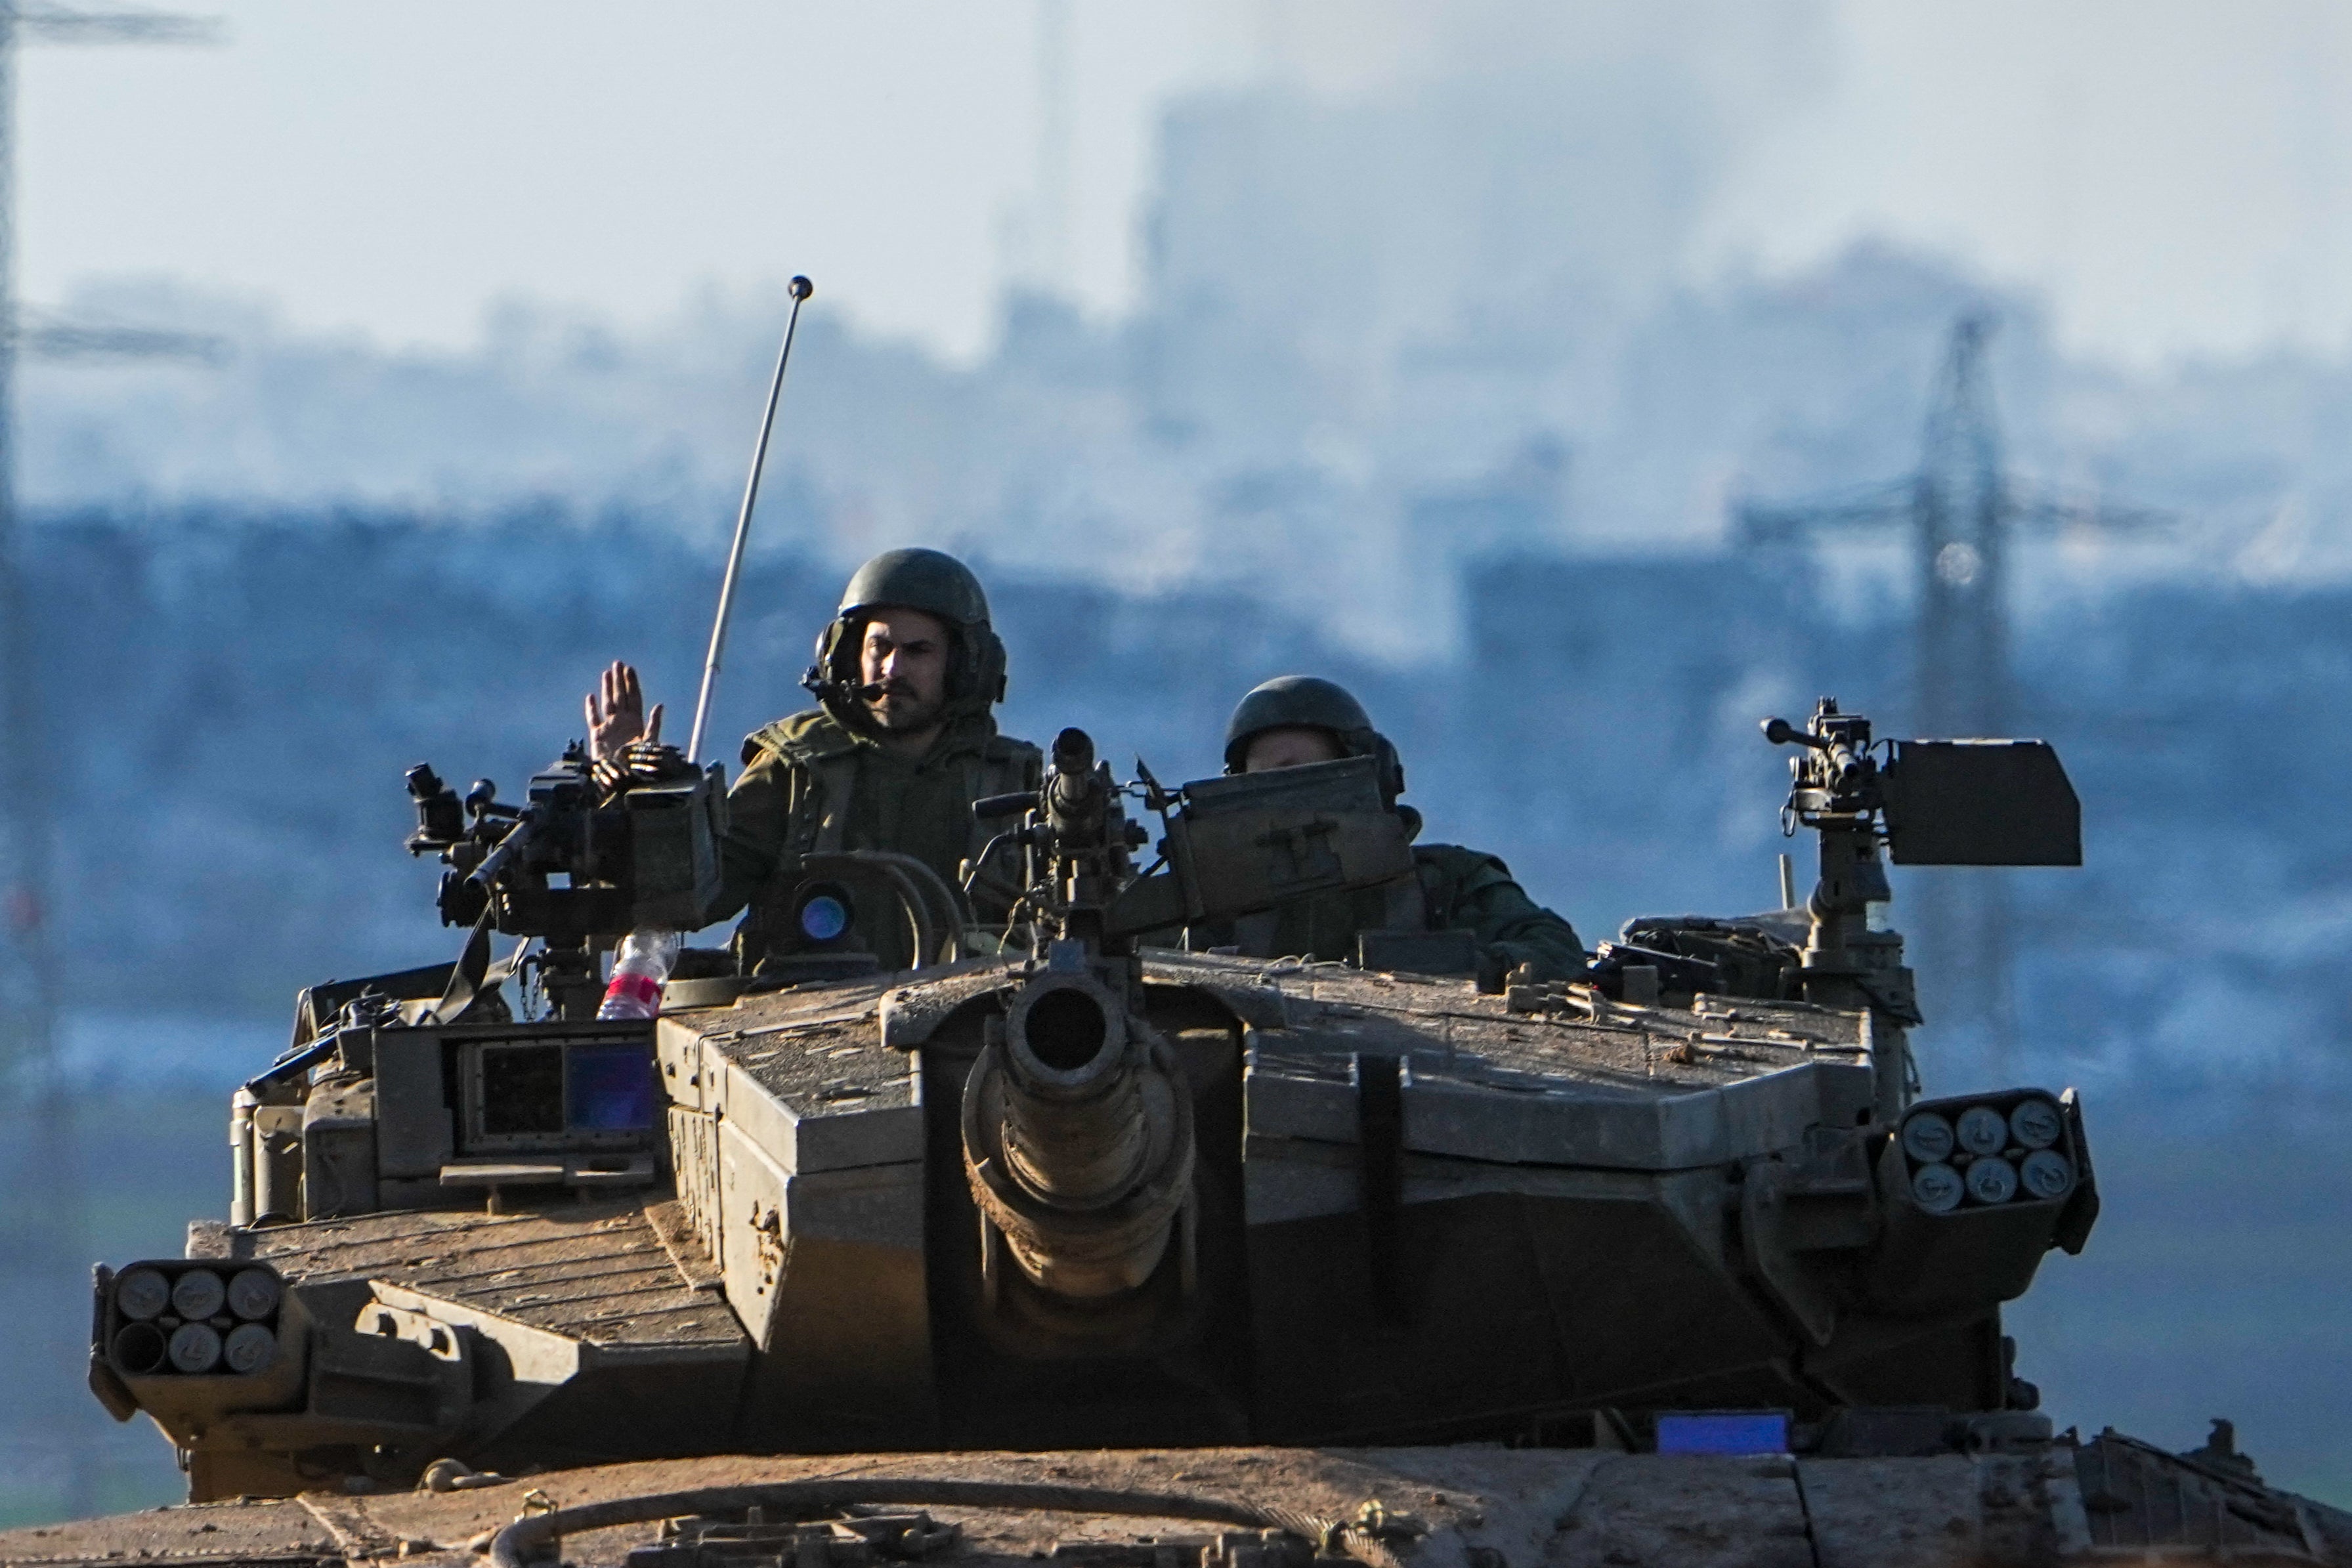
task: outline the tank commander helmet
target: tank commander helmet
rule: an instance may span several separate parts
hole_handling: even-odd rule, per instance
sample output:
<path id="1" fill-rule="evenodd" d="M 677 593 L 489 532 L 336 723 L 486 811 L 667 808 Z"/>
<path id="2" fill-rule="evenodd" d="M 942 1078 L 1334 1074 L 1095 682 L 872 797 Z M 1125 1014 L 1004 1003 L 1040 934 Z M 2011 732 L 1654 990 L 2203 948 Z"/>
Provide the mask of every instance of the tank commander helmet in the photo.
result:
<path id="1" fill-rule="evenodd" d="M 1224 751 L 1225 770 L 1228 775 L 1243 773 L 1250 742 L 1260 734 L 1273 729 L 1304 727 L 1329 733 L 1343 758 L 1371 757 L 1379 758 L 1379 785 L 1384 801 L 1417 825 L 1419 813 L 1395 805 L 1406 786 L 1398 749 L 1375 728 L 1361 704 L 1341 685 L 1319 677 L 1295 674 L 1275 677 L 1252 689 L 1235 707 L 1229 721 Z"/>
<path id="2" fill-rule="evenodd" d="M 918 610 L 938 618 L 949 631 L 946 716 L 951 719 L 985 712 L 1005 695 L 1006 660 L 1003 645 L 992 628 L 987 600 L 980 581 L 966 565 L 945 552 L 924 547 L 888 550 L 867 560 L 849 579 L 836 613 L 816 640 L 816 660 L 802 683 L 836 721 L 862 731 L 872 727 L 857 695 L 861 684 L 860 657 L 866 622 L 872 611 L 890 607 Z"/>

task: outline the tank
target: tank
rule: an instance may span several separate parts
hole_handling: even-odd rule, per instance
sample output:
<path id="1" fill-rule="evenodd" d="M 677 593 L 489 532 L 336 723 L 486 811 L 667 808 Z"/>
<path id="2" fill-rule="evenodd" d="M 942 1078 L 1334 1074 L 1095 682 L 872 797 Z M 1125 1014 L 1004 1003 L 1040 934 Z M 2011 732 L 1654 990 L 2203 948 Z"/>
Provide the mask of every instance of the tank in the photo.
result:
<path id="1" fill-rule="evenodd" d="M 2001 1322 L 2047 1256 L 2090 1241 L 2100 1199 L 2083 1103 L 2042 1086 L 1923 1099 L 1908 1040 L 1918 1019 L 1883 863 L 2078 863 L 2079 810 L 2055 755 L 2037 742 L 1873 742 L 1868 722 L 1825 701 L 1804 727 L 1766 727 L 1793 755 L 1788 824 L 1819 833 L 1822 877 L 1801 908 L 1633 921 L 1573 983 L 1517 974 L 1484 991 L 1460 933 L 1368 933 L 1355 965 L 1271 961 L 1162 945 L 1187 927 L 1411 874 L 1411 847 L 1367 758 L 1168 788 L 1117 784 L 1082 732 L 1064 731 L 1042 790 L 981 802 L 1027 855 L 1026 921 L 1000 944 L 961 928 L 954 893 L 916 863 L 867 856 L 929 964 L 891 973 L 843 945 L 844 865 L 809 867 L 805 946 L 745 977 L 724 953 L 688 951 L 655 1020 L 596 1020 L 598 932 L 688 923 L 713 880 L 722 780 L 682 767 L 602 803 L 576 751 L 538 779 L 522 808 L 413 771 L 418 851 L 445 860 L 441 913 L 470 934 L 457 962 L 305 990 L 290 1047 L 234 1098 L 232 1214 L 191 1224 L 185 1256 L 96 1271 L 89 1383 L 118 1418 L 148 1417 L 183 1458 L 189 1506 L 0 1536 L 0 1561 L 431 1558 L 685 1568 L 1047 1559 L 1082 1568 L 1294 1568 L 1346 1558 L 1375 1568 L 1733 1563 L 2352 1563 L 2352 1516 L 2265 1487 L 2223 1423 L 2199 1451 L 2052 1430 Z M 493 930 L 531 940 L 530 954 L 490 964 Z"/>

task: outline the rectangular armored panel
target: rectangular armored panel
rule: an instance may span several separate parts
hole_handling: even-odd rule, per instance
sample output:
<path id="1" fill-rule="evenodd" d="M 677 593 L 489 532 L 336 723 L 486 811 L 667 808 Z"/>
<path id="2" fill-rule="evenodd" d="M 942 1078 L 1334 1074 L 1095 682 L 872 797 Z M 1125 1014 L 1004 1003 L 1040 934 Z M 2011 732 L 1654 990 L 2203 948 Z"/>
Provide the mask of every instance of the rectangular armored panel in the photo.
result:
<path id="1" fill-rule="evenodd" d="M 1963 1454 L 1937 1453 L 1933 1456 L 1895 1458 L 1809 1458 L 1797 1461 L 1806 1508 L 1813 1524 L 1821 1568 L 1877 1568 L 1895 1563 L 1919 1568 L 1976 1568 L 1988 1560 L 1981 1550 L 1979 1521 L 1982 1515 L 1977 1459 Z"/>
<path id="2" fill-rule="evenodd" d="M 658 1138 L 659 1101 L 647 1032 L 642 1024 L 591 1024 L 509 1031 L 478 1028 L 446 1031 L 455 1044 L 457 1152 L 467 1155 L 645 1149 Z"/>
<path id="3" fill-rule="evenodd" d="M 780 1282 L 786 1260 L 785 1192 L 789 1173 L 757 1139 L 746 1135 L 735 1124 L 722 1122 L 716 1128 L 719 1256 L 727 1300 L 756 1344 L 764 1351 L 773 1343 Z"/>
<path id="4" fill-rule="evenodd" d="M 724 789 L 716 768 L 683 779 L 633 788 L 623 797 L 630 827 L 635 913 L 638 924 L 689 930 L 700 927 L 719 894 L 718 841 L 723 832 Z"/>
<path id="5" fill-rule="evenodd" d="M 1234 779 L 1208 780 L 1187 787 L 1183 824 L 1197 887 L 1208 918 L 1249 913 L 1310 892 L 1368 884 L 1410 873 L 1413 862 L 1400 821 L 1379 798 L 1375 758 L 1353 758 Z"/>
<path id="6" fill-rule="evenodd" d="M 1692 1008 L 1627 1006 L 1579 988 L 1521 988 L 1494 998 L 1464 982 L 1316 965 L 1155 954 L 1146 958 L 1149 979 L 1211 992 L 1252 1023 L 1244 1031 L 1244 1185 L 1254 1429 L 1266 1440 L 1393 1439 L 1486 1411 L 1664 1402 L 1696 1409 L 1784 1406 L 1791 1399 L 1784 1333 L 1744 1280 L 1724 1207 L 1727 1173 L 1750 1157 L 1799 1149 L 1821 1128 L 1852 1128 L 1870 1114 L 1877 1076 L 1867 1016 L 1797 1004 L 1703 998 Z"/>
<path id="7" fill-rule="evenodd" d="M 1794 1145 L 1809 1126 L 1823 1124 L 1825 1104 L 1868 1104 L 1869 1070 L 1843 1064 L 1800 1063 L 1770 1076 L 1666 1097 L 1614 1092 L 1599 1084 L 1534 1088 L 1490 1086 L 1417 1067 L 1405 1082 L 1402 1146 L 1415 1152 L 1499 1162 L 1664 1171 L 1715 1165 Z M 1245 1080 L 1251 1135 L 1355 1142 L 1358 1097 L 1345 1061 L 1279 1052 L 1255 1032 Z"/>
<path id="8" fill-rule="evenodd" d="M 1793 1461 L 1692 1456 L 1646 1457 L 1599 1467 L 1572 1511 L 1563 1511 L 1559 1522 L 1565 1551 L 1554 1560 L 1562 1568 L 1599 1568 L 1602 1564 L 1675 1564 L 1679 1568 L 1813 1568 L 1828 1560 L 1814 1551 Z M 1944 1561 L 1936 1557 L 1888 1556 L 1880 1563 Z"/>
<path id="9" fill-rule="evenodd" d="M 2078 866 L 2082 863 L 2080 802 L 2053 748 L 2041 740 L 1899 740 L 1884 779 L 1890 860 L 1898 865 Z"/>
<path id="10" fill-rule="evenodd" d="M 1170 872 L 1139 881 L 1122 893 L 1109 919 L 1111 930 L 1129 933 L 1180 924 L 1248 915 L 1307 894 L 1374 885 L 1411 873 L 1413 862 L 1402 821 L 1380 797 L 1377 759 L 1363 757 L 1188 784 L 1183 790 L 1184 810 L 1171 821 L 1165 847 Z"/>
<path id="11" fill-rule="evenodd" d="M 666 1016 L 659 1029 L 657 1071 L 671 1103 L 672 1148 L 683 1212 L 715 1258 L 728 1301 L 761 1349 L 790 1346 L 792 1354 L 766 1369 L 760 1402 L 779 1422 L 765 1440 L 799 1441 L 793 1422 L 831 1410 L 828 1419 L 926 1420 L 931 1386 L 925 1250 L 925 1129 L 917 1056 L 882 1043 L 881 1005 L 892 983 L 877 980 L 746 997 L 733 1006 Z"/>
<path id="12" fill-rule="evenodd" d="M 1458 982 L 1317 967 L 1278 988 L 1271 1009 L 1255 985 L 1245 1083 L 1249 1135 L 1351 1144 L 1359 1140 L 1358 1059 L 1397 1058 L 1404 1150 L 1496 1163 L 1663 1171 L 1696 1168 L 1790 1147 L 1812 1126 L 1853 1126 L 1870 1111 L 1876 1080 L 1867 1017 L 1797 1004 L 1704 998 L 1695 1009 L 1631 1007 L 1585 994 L 1531 1013 Z M 1198 976 L 1213 967 L 1192 959 L 1181 967 Z"/>
<path id="13" fill-rule="evenodd" d="M 729 1301 L 761 1349 L 775 1348 L 781 1335 L 789 1340 L 795 1362 L 824 1368 L 844 1395 L 872 1397 L 909 1379 L 911 1362 L 923 1362 L 918 1380 L 928 1379 L 928 1331 L 923 1283 L 924 1197 L 921 1166 L 910 1162 L 798 1175 L 782 1168 L 730 1122 L 718 1127 L 719 1219 L 726 1249 L 720 1267 Z M 884 1381 L 863 1389 L 850 1368 L 863 1367 Z"/>
<path id="14" fill-rule="evenodd" d="M 730 1008 L 674 1016 L 664 1021 L 659 1069 L 663 1085 L 675 1101 L 733 1123 L 782 1169 L 800 1174 L 921 1159 L 923 1137 L 916 1065 L 908 1054 L 883 1046 L 878 1015 L 888 983 L 877 981 L 747 998 Z"/>
<path id="15" fill-rule="evenodd" d="M 1405 1156 L 1398 1204 L 1387 1215 L 1363 1206 L 1362 1173 L 1349 1151 L 1307 1145 L 1265 1161 L 1252 1148 L 1247 1299 L 1252 1319 L 1254 1430 L 1265 1441 L 1385 1440 L 1495 1409 L 1585 1408 L 1665 1397 L 1681 1404 L 1734 1406 L 1785 1402 L 1785 1382 L 1770 1366 L 1787 1347 L 1759 1302 L 1741 1288 L 1700 1216 L 1721 1230 L 1720 1176 L 1711 1171 L 1648 1177 L 1629 1173 L 1526 1171 L 1517 1176 L 1469 1162 Z M 1275 1218 L 1259 1200 L 1261 1184 L 1309 1163 L 1323 1165 L 1335 1187 L 1355 1186 L 1355 1203 L 1317 1216 Z"/>
<path id="16" fill-rule="evenodd" d="M 710 1114 L 674 1104 L 667 1113 L 671 1161 L 682 1221 L 716 1261 L 720 1233 L 719 1226 L 717 1122 Z"/>
<path id="17" fill-rule="evenodd" d="M 1350 758 L 1259 773 L 1213 778 L 1185 784 L 1181 790 L 1190 819 L 1199 826 L 1224 817 L 1274 809 L 1316 812 L 1346 812 L 1385 810 L 1379 788 L 1378 760 L 1370 758 Z"/>
<path id="18" fill-rule="evenodd" d="M 656 1030 L 656 1064 L 662 1091 L 670 1104 L 697 1111 L 705 1111 L 703 1031 L 712 1018 L 726 1016 L 722 1009 L 660 1019 Z"/>
<path id="19" fill-rule="evenodd" d="M 302 1105 L 257 1106 L 252 1116 L 254 1210 L 257 1218 L 280 1222 L 302 1218 L 303 1123 L 305 1109 Z"/>
<path id="20" fill-rule="evenodd" d="M 370 1083 L 318 1086 L 311 1092 L 303 1112 L 303 1218 L 310 1219 L 371 1212 L 377 1207 L 377 1156 L 373 1089 Z"/>
<path id="21" fill-rule="evenodd" d="M 394 1178 L 434 1177 L 455 1153 L 454 1124 L 445 1090 L 442 1036 L 437 1030 L 379 1030 L 375 1053 L 379 1176 Z"/>

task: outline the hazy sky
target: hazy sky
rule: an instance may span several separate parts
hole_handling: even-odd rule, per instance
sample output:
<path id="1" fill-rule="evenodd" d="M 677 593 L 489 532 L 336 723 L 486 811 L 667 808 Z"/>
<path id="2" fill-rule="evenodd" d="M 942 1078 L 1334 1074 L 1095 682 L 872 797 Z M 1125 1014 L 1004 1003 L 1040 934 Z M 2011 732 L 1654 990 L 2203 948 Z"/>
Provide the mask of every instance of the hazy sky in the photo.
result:
<path id="1" fill-rule="evenodd" d="M 1041 0 L 654 5 L 409 0 L 394 7 L 226 0 L 227 43 L 212 48 L 33 47 L 21 60 L 24 291 L 37 305 L 89 276 L 163 275 L 274 299 L 298 327 L 360 330 L 391 344 L 472 341 L 490 299 L 521 291 L 638 324 L 667 314 L 697 286 L 752 284 L 805 269 L 827 299 L 871 326 L 965 355 L 979 348 L 1034 183 Z M 2338 348 L 2352 327 L 2346 227 L 2352 96 L 2339 91 L 2348 25 L 2322 0 L 1821 0 L 1801 49 L 1759 49 L 1748 22 L 1675 40 L 1726 85 L 1733 174 L 1689 271 L 1797 267 L 1868 233 L 1954 247 L 2003 279 L 2045 288 L 2071 344 L 2136 361 L 2300 339 Z M 1133 296 L 1137 203 L 1147 190 L 1155 107 L 1172 92 L 1280 73 L 1346 95 L 1445 59 L 1513 57 L 1525 17 L 1538 16 L 1553 47 L 1622 33 L 1643 5 L 1471 5 L 1369 0 L 1062 0 L 1072 7 L 1074 285 L 1093 308 L 1114 312 Z M 1801 27 L 1805 0 L 1772 11 Z"/>

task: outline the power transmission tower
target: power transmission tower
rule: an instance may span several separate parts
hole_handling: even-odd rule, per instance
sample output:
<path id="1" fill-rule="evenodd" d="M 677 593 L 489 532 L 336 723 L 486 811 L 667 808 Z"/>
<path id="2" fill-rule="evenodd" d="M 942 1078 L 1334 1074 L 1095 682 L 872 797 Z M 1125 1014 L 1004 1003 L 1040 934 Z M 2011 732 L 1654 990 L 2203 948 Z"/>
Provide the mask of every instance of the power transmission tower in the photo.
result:
<path id="1" fill-rule="evenodd" d="M 1984 358 L 1994 321 L 1985 313 L 1970 310 L 1954 323 L 1931 394 L 1919 468 L 1901 479 L 1841 497 L 1791 504 L 1741 503 L 1737 511 L 1737 536 L 1748 547 L 1790 545 L 1837 533 L 1909 531 L 1916 599 L 1911 731 L 1925 737 L 1986 737 L 2010 735 L 2019 717 L 2010 648 L 2011 545 L 2020 532 L 2075 529 L 2137 531 L 2169 521 L 2159 515 L 2030 494 L 2009 477 Z M 1916 925 L 1924 956 L 1931 1019 L 1983 1034 L 1991 1071 L 2005 1074 L 2017 1040 L 2007 874 L 1993 869 L 1966 868 L 1917 873 L 1921 884 Z"/>
<path id="2" fill-rule="evenodd" d="M 53 947 L 51 763 L 47 747 L 21 519 L 16 498 L 16 366 L 22 351 L 123 354 L 204 352 L 203 341 L 179 335 L 26 320 L 17 308 L 16 211 L 16 52 L 21 43 L 186 43 L 210 41 L 217 29 L 204 20 L 150 13 L 82 13 L 0 2 L 0 725 L 5 726 L 0 758 L 0 1114 L 13 1130 L 5 1207 L 0 1207 L 0 1320 L 12 1323 L 9 1406 L 19 1431 L 63 1469 L 57 1511 L 85 1515 L 97 1506 L 98 1467 L 89 1396 L 81 1388 L 89 1250 L 71 1097 L 57 1052 L 57 969 Z"/>

